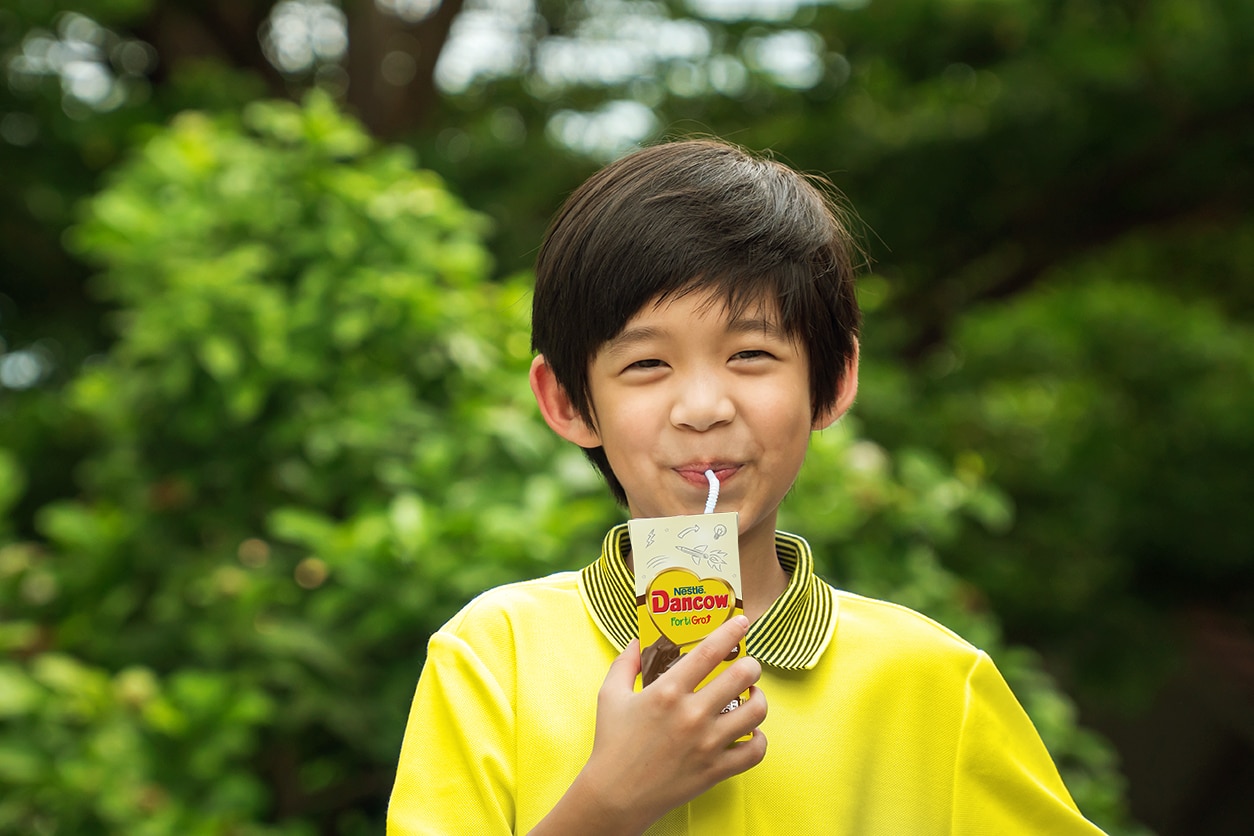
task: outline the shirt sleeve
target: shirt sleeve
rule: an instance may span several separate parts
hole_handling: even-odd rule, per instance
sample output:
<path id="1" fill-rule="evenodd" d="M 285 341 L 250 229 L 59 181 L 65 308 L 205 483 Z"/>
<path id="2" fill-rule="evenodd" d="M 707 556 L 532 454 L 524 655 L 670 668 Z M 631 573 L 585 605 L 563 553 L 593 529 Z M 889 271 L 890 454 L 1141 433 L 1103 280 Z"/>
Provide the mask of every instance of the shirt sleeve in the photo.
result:
<path id="1" fill-rule="evenodd" d="M 1020 834 L 1050 834 L 1056 836 L 1101 836 L 1101 831 L 1082 816 L 1074 804 L 1034 726 L 989 657 L 981 651 L 967 679 L 965 714 L 954 776 L 952 833 L 956 836 L 1016 836 Z"/>
<path id="2" fill-rule="evenodd" d="M 513 832 L 515 759 L 514 752 L 514 722 L 509 683 L 502 683 L 464 640 L 442 631 L 432 636 L 407 723 L 387 817 L 387 836 L 413 836 L 450 833 L 509 834 Z"/>

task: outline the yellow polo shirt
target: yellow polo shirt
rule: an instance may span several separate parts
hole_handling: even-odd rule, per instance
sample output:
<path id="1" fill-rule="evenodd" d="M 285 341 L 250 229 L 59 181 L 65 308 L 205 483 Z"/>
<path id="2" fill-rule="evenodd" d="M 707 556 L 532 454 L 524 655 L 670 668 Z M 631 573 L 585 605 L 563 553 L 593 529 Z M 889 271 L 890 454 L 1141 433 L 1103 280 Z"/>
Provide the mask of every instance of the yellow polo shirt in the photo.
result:
<path id="1" fill-rule="evenodd" d="M 809 547 L 800 537 L 777 533 L 777 554 L 791 578 L 786 591 L 750 629 L 746 650 L 764 664 L 760 685 L 771 707 L 762 728 L 770 743 L 764 762 L 671 812 L 647 831 L 658 836 L 752 834 L 863 836 L 873 834 L 1013 836 L 1017 834 L 1100 834 L 1078 813 L 1036 731 L 987 655 L 942 626 L 907 608 L 835 590 L 815 575 Z M 470 603 L 431 638 L 405 733 L 388 814 L 390 834 L 525 834 L 553 808 L 586 762 L 593 742 L 597 693 L 614 658 L 636 634 L 635 585 L 622 556 L 630 547 L 625 524 L 609 531 L 599 559 L 584 569 L 489 590 Z"/>

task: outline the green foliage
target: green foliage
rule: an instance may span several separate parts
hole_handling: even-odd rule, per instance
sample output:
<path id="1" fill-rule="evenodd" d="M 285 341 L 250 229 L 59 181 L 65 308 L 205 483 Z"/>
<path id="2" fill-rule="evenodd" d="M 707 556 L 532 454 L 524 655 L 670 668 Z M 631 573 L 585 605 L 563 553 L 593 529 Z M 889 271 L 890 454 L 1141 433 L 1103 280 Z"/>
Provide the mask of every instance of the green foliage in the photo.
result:
<path id="1" fill-rule="evenodd" d="M 202 832 L 238 832 L 248 822 L 274 821 L 268 832 L 305 832 L 301 823 L 345 812 L 344 832 L 366 831 L 385 801 L 400 731 L 428 633 L 472 594 L 489 585 L 546 570 L 565 559 L 568 540 L 598 538 L 608 510 L 573 451 L 565 451 L 533 417 L 527 387 L 526 289 L 516 281 L 489 285 L 484 225 L 402 149 L 380 150 L 323 97 L 304 105 L 256 104 L 236 122 L 189 112 L 152 138 L 89 206 L 73 245 L 99 265 L 98 291 L 113 307 L 118 337 L 108 355 L 85 368 L 58 398 L 84 435 L 87 454 L 74 467 L 76 491 L 35 509 L 15 527 L 36 535 L 5 546 L 0 600 L 9 652 L 29 661 L 5 670 L 17 687 L 3 734 L 17 787 L 3 820 L 16 827 L 71 832 Z M 94 703 L 68 718 L 74 688 L 56 690 L 39 678 L 45 659 L 91 684 Z M 3 442 L 4 504 L 17 500 L 21 474 L 39 467 L 11 437 Z M 61 786 L 48 770 L 95 772 L 112 758 L 128 765 L 99 779 L 127 783 Z M 545 470 L 575 463 L 583 483 Z M 115 747 L 102 755 L 91 741 L 107 730 Z"/>
<path id="2" fill-rule="evenodd" d="M 1015 630 L 1044 635 L 1052 649 L 1064 648 L 1075 673 L 1110 701 L 1136 705 L 1152 694 L 1155 681 L 1176 663 L 1171 622 L 1162 615 L 1195 607 L 1220 607 L 1251 614 L 1250 526 L 1242 521 L 1254 449 L 1247 417 L 1254 408 L 1254 329 L 1182 283 L 1167 290 L 1108 277 L 1144 275 L 1177 243 L 1135 238 L 1069 268 L 1065 275 L 1009 305 L 989 306 L 966 315 L 951 345 L 929 357 L 924 374 L 909 377 L 883 369 L 873 376 L 866 403 L 880 435 L 895 444 L 906 438 L 952 456 L 980 456 L 981 465 L 1014 499 L 1017 523 L 1007 537 L 970 529 L 946 551 L 947 562 L 987 592 Z M 1230 270 L 1246 257 L 1237 247 L 1208 256 Z M 1188 277 L 1200 268 L 1183 264 L 1177 278 Z"/>
<path id="3" fill-rule="evenodd" d="M 13 790 L 0 801 L 0 830 L 36 833 L 351 834 L 379 832 L 407 708 L 429 633 L 470 597 L 489 585 L 584 564 L 617 513 L 578 451 L 558 442 L 537 416 L 526 385 L 528 310 L 525 276 L 491 283 L 483 217 L 470 211 L 404 150 L 378 148 L 321 96 L 302 105 L 258 103 L 235 119 L 188 112 L 152 136 L 88 206 L 72 245 L 100 268 L 95 285 L 111 309 L 117 340 L 63 389 L 6 396 L 32 420 L 0 437 L 0 779 Z M 844 423 L 820 436 L 786 514 L 816 546 L 824 573 L 845 587 L 915 605 L 993 651 L 1059 759 L 1083 809 L 1114 833 L 1137 833 L 1121 810 L 1121 785 L 1108 747 L 1076 726 L 1072 707 L 1026 650 L 1006 648 L 976 589 L 941 567 L 936 550 L 972 529 L 1005 530 L 1011 510 L 970 455 L 948 463 L 922 451 L 887 452 Z M 39 433 L 69 433 L 82 453 L 70 463 L 73 491 L 32 504 L 22 490 L 41 468 Z"/>

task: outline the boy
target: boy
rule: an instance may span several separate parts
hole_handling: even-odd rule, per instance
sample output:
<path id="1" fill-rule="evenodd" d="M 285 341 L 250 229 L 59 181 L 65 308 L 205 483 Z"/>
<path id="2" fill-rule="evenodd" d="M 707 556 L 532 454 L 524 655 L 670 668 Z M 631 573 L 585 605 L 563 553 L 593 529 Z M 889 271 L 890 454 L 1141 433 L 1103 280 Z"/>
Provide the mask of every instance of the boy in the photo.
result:
<path id="1" fill-rule="evenodd" d="M 738 511 L 744 616 L 729 620 L 649 687 L 633 690 L 640 663 L 630 545 L 625 524 L 608 532 L 600 558 L 583 569 L 489 591 L 472 602 L 433 637 L 412 708 L 389 810 L 388 833 L 681 834 L 1099 834 L 1076 810 L 1036 732 L 987 656 L 940 626 L 908 609 L 834 590 L 815 576 L 807 543 L 775 529 L 778 506 L 801 468 L 811 431 L 826 428 L 850 408 L 857 390 L 858 328 L 850 239 L 823 193 L 791 169 L 710 140 L 648 147 L 602 169 L 573 194 L 556 217 L 539 254 L 533 312 L 532 388 L 544 418 L 556 433 L 584 449 L 634 518 L 699 513 L 706 497 L 708 468 L 720 481 L 719 511 Z M 695 686 L 746 636 L 748 652 L 701 689 Z M 728 713 L 720 710 L 746 689 L 750 699 Z"/>

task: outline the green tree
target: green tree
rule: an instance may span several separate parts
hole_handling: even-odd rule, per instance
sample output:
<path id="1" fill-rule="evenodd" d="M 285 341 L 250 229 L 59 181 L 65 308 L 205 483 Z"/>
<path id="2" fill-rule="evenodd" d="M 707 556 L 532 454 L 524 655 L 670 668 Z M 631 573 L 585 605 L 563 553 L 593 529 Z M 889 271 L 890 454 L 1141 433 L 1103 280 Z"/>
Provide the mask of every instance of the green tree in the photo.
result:
<path id="1" fill-rule="evenodd" d="M 57 395 L 8 396 L 26 428 L 43 419 L 49 435 L 77 434 L 85 455 L 73 464 L 74 491 L 33 509 L 34 538 L 10 539 L 2 554 L 6 663 L 5 784 L 26 788 L 0 802 L 0 827 L 31 832 L 262 832 L 307 832 L 317 822 L 352 833 L 376 827 L 427 633 L 475 591 L 520 574 L 534 574 L 564 554 L 557 547 L 605 516 L 602 503 L 558 490 L 541 465 L 558 455 L 549 433 L 527 418 L 525 291 L 516 281 L 489 285 L 484 218 L 469 211 L 402 149 L 379 150 L 323 96 L 305 107 L 260 104 L 247 109 L 242 125 L 189 112 L 151 140 L 92 204 L 74 235 L 76 249 L 103 266 L 96 287 L 115 308 L 116 342 Z M 5 432 L 5 473 L 36 473 L 43 463 Z"/>

